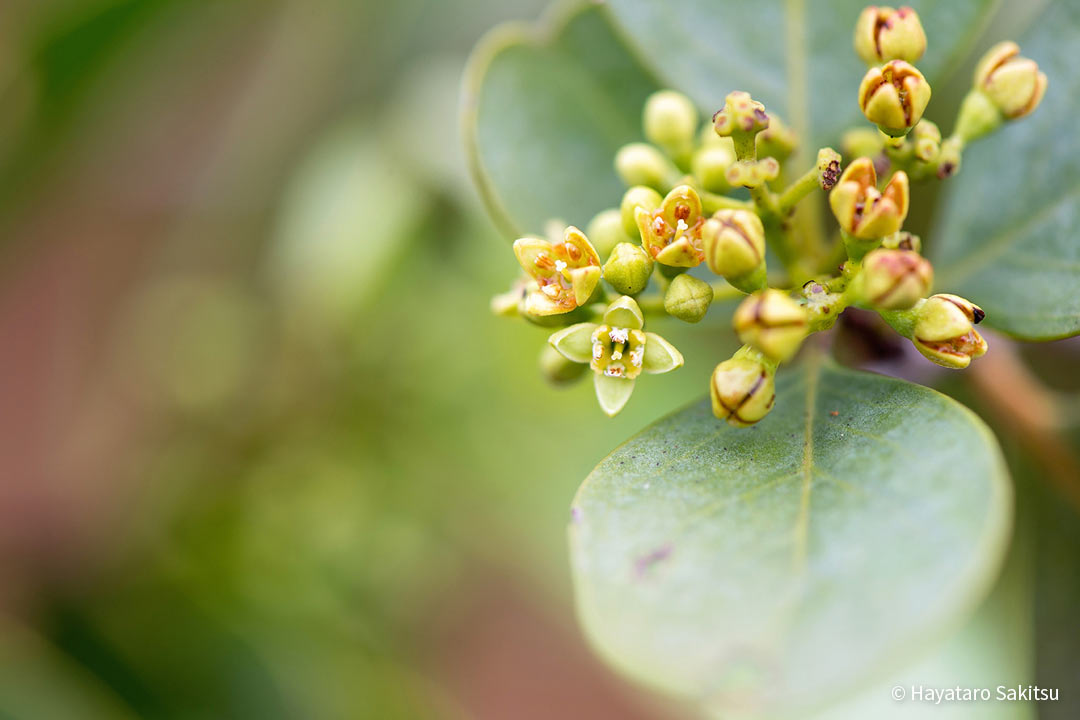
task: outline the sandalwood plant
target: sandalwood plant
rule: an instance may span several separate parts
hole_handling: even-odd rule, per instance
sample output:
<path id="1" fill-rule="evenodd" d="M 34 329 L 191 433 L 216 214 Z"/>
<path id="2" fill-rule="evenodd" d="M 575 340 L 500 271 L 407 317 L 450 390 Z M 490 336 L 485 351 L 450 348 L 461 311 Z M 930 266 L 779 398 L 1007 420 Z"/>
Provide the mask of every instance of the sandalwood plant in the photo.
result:
<path id="1" fill-rule="evenodd" d="M 512 241 L 519 272 L 491 305 L 499 315 L 547 328 L 547 345 L 539 347 L 542 374 L 558 386 L 589 378 L 601 412 L 612 417 L 628 406 L 638 382 L 665 383 L 669 373 L 694 374 L 708 400 L 659 420 L 599 463 L 573 501 L 569 534 L 579 615 L 593 644 L 614 666 L 650 685 L 724 716 L 805 717 L 902 665 L 945 628 L 969 616 L 999 571 L 1010 527 L 1011 488 L 996 439 L 971 411 L 927 387 L 840 366 L 836 326 L 851 310 L 869 314 L 935 366 L 962 371 L 992 352 L 981 323 L 1026 339 L 1051 339 L 1080 333 L 1076 282 L 1039 284 L 1056 272 L 1075 280 L 1076 242 L 1064 226 L 1077 217 L 1075 193 L 1047 174 L 1075 177 L 1075 132 L 1039 106 L 1054 96 L 1061 53 L 1046 73 L 1010 39 L 991 44 L 974 64 L 963 92 L 937 112 L 938 81 L 959 65 L 982 27 L 983 2 L 923 3 L 919 10 L 838 3 L 819 13 L 813 4 L 613 1 L 563 11 L 544 32 L 516 27 L 497 31 L 478 48 L 466 87 L 465 121 L 475 177 L 494 217 Z M 729 327 L 741 346 L 703 366 L 664 336 L 673 323 L 691 323 L 704 343 Z M 1030 31 L 1039 49 L 1076 23 L 1078 10 L 1059 2 Z M 924 238 L 905 225 L 913 207 L 947 198 Z M 1037 156 L 1061 167 L 1034 167 Z"/>

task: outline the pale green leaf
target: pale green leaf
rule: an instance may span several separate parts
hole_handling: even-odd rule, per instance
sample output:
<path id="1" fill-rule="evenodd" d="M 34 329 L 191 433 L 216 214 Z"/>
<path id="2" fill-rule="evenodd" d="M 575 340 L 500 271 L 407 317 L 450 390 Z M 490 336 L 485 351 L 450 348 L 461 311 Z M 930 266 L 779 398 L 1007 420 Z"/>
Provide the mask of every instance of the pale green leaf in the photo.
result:
<path id="1" fill-rule="evenodd" d="M 935 231 L 934 257 L 939 286 L 970 298 L 987 312 L 987 324 L 1023 339 L 1044 340 L 1080 334 L 1080 135 L 1077 131 L 1076 99 L 1080 92 L 1080 67 L 1076 61 L 1076 49 L 1080 40 L 1080 4 L 1060 0 L 1052 5 L 1019 40 L 1023 54 L 1036 60 L 1050 79 L 1042 105 L 1031 115 L 1007 126 L 1004 130 L 969 147 L 960 173 L 952 183 L 946 209 Z"/>
<path id="2" fill-rule="evenodd" d="M 846 370 L 817 359 L 778 375 L 776 407 L 753 429 L 735 429 L 713 418 L 707 401 L 661 420 L 615 451 L 589 475 L 576 498 L 571 529 L 572 561 L 580 616 L 594 645 L 613 664 L 643 682 L 719 710 L 752 707 L 778 712 L 828 701 L 897 669 L 947 628 L 962 621 L 983 596 L 997 572 L 1010 529 L 1011 490 L 995 439 L 976 416 L 946 396 L 902 381 Z"/>

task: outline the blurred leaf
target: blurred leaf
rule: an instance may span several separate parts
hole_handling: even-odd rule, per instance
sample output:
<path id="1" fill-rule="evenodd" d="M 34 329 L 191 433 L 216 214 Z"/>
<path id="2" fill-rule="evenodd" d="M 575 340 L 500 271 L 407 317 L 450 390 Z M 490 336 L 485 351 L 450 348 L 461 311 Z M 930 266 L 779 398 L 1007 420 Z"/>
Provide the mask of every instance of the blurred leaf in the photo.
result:
<path id="1" fill-rule="evenodd" d="M 1080 334 L 1080 235 L 1080 134 L 1076 133 L 1075 99 L 1080 90 L 1080 72 L 1073 53 L 1080 39 L 1080 4 L 1056 1 L 1020 41 L 1023 54 L 1036 60 L 1049 77 L 1049 87 L 1042 104 L 1031 116 L 1009 126 L 995 136 L 977 143 L 965 154 L 964 165 L 951 190 L 946 209 L 934 235 L 942 239 L 935 246 L 939 285 L 969 297 L 986 311 L 988 324 L 1023 339 L 1044 340 Z"/>
<path id="2" fill-rule="evenodd" d="M 668 84 L 690 94 L 702 108 L 712 111 L 721 107 L 728 91 L 745 90 L 804 133 L 812 149 L 824 144 L 837 144 L 841 131 L 852 124 L 863 124 L 855 96 L 866 68 L 853 50 L 851 38 L 856 18 L 866 3 L 862 0 L 836 0 L 823 12 L 804 0 L 761 0 L 751 3 L 718 3 L 712 0 L 609 0 L 615 17 L 648 62 Z M 918 65 L 932 83 L 963 57 L 995 7 L 993 0 L 926 0 L 910 4 L 919 12 L 928 34 L 928 51 Z"/>
<path id="3" fill-rule="evenodd" d="M 497 27 L 475 50 L 467 71 L 463 113 L 463 125 L 474 175 L 487 204 L 505 234 L 513 236 L 526 232 L 541 233 L 547 220 L 556 217 L 583 227 L 598 210 L 618 206 L 623 190 L 612 166 L 617 148 L 640 137 L 640 113 L 646 97 L 657 87 L 614 34 L 603 7 L 591 4 L 553 22 L 549 30 L 538 32 L 521 25 Z"/>
<path id="4" fill-rule="evenodd" d="M 780 376 L 775 410 L 754 429 L 734 429 L 716 420 L 705 402 L 663 419 L 608 456 L 586 480 L 576 499 L 570 538 L 580 615 L 593 642 L 613 664 L 646 683 L 721 710 L 786 709 L 822 701 L 863 685 L 922 649 L 938 633 L 961 620 L 981 598 L 996 573 L 1009 533 L 1011 491 L 996 441 L 977 417 L 955 401 L 926 388 L 813 360 Z"/>

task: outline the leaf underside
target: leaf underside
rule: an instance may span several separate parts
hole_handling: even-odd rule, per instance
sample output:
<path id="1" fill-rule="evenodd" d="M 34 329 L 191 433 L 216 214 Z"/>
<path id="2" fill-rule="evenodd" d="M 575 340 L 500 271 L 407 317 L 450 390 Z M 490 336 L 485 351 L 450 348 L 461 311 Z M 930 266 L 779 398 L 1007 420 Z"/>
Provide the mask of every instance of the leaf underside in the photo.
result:
<path id="1" fill-rule="evenodd" d="M 996 441 L 976 416 L 946 396 L 905 382 L 843 369 L 819 359 L 779 375 L 775 410 L 753 430 L 734 429 L 713 418 L 708 402 L 692 406 L 651 426 L 601 462 L 583 484 L 575 501 L 570 531 L 573 572 L 580 615 L 594 645 L 610 662 L 649 685 L 720 710 L 777 710 L 816 705 L 884 674 L 962 618 L 982 596 L 998 568 L 1009 531 L 1012 497 Z"/>

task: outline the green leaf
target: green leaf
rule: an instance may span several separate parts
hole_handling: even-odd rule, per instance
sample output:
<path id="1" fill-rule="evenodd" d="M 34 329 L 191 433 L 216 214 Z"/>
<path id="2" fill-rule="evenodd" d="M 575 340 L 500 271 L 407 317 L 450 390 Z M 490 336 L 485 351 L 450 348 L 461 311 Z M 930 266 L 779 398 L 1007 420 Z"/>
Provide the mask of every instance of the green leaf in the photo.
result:
<path id="1" fill-rule="evenodd" d="M 618 206 L 624 190 L 614 171 L 614 157 L 619 146 L 641 138 L 640 117 L 646 97 L 658 87 L 616 37 L 601 6 L 589 5 L 552 21 L 548 30 L 537 30 L 518 24 L 495 29 L 476 49 L 467 72 L 463 105 L 463 126 L 474 176 L 490 211 L 506 234 L 541 233 L 547 220 L 556 217 L 583 228 L 598 211 Z"/>
<path id="2" fill-rule="evenodd" d="M 863 0 L 836 0 L 823 12 L 806 0 L 758 0 L 754 2 L 717 4 L 714 0 L 609 0 L 616 21 L 623 27 L 644 58 L 666 83 L 689 94 L 704 110 L 719 110 L 728 91 L 746 90 L 811 140 L 806 154 L 823 144 L 836 144 L 843 129 L 853 124 L 863 124 L 855 95 L 866 68 L 853 50 L 852 36 L 857 16 L 867 3 Z M 926 56 L 917 64 L 932 83 L 941 81 L 944 74 L 966 55 L 975 38 L 989 20 L 994 0 L 927 0 L 911 3 L 921 16 L 929 40 Z"/>
<path id="3" fill-rule="evenodd" d="M 1019 38 L 1023 55 L 1035 58 L 1050 80 L 1042 105 L 1032 115 L 1012 124 L 988 139 L 977 142 L 965 154 L 962 170 L 954 181 L 947 206 L 934 234 L 939 286 L 970 298 L 987 312 L 987 324 L 1023 339 L 1044 340 L 1080 334 L 1080 212 L 1080 135 L 1076 130 L 1076 98 L 1080 91 L 1080 71 L 1073 51 L 1080 40 L 1080 4 L 1061 1 L 1053 3 L 1028 33 Z"/>
<path id="4" fill-rule="evenodd" d="M 1009 533 L 1012 503 L 1011 489 L 995 438 L 973 413 L 944 395 L 903 381 L 850 371 L 818 359 L 779 375 L 775 410 L 753 429 L 734 429 L 712 417 L 708 401 L 685 409 L 648 428 L 605 459 L 584 482 L 575 501 L 570 532 L 573 571 L 580 615 L 594 645 L 611 663 L 645 683 L 723 711 L 751 707 L 775 712 L 820 703 L 885 675 L 963 619 L 982 598 L 998 570 Z"/>

